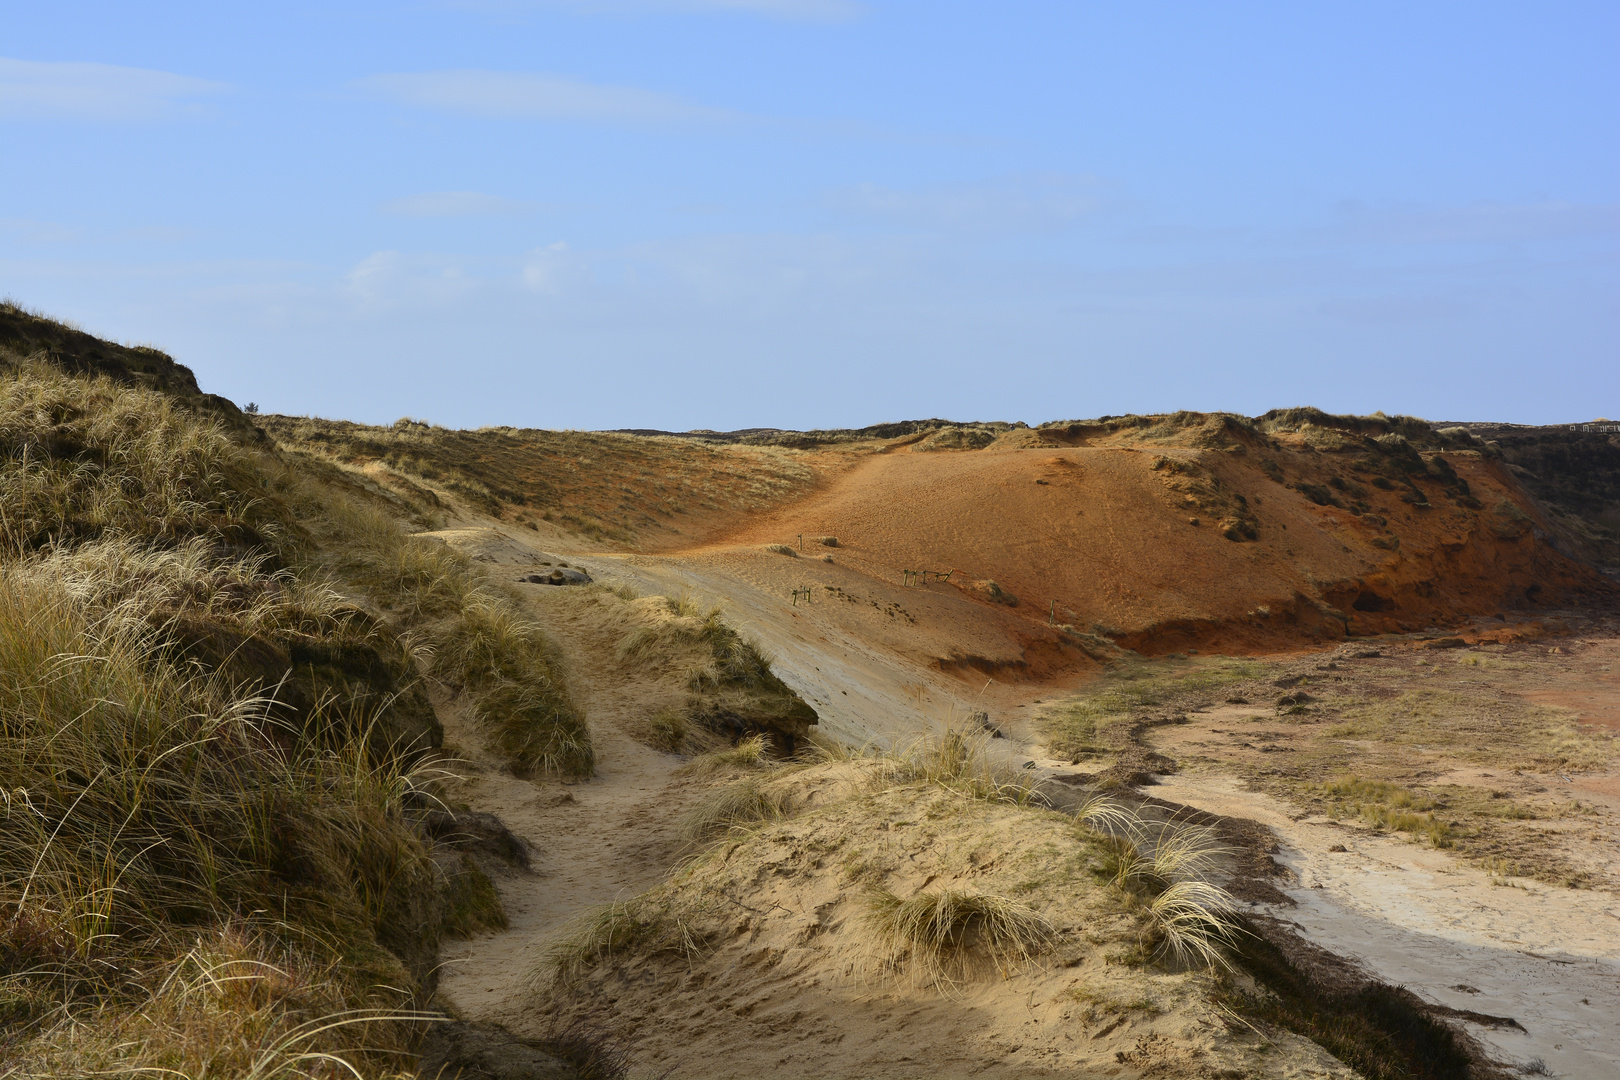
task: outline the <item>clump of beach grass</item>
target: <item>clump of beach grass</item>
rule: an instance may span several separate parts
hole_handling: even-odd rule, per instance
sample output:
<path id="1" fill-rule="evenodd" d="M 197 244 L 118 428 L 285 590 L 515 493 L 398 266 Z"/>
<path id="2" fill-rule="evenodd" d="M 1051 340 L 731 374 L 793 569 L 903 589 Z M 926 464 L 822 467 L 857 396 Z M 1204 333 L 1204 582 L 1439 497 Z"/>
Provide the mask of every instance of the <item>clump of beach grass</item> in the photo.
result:
<path id="1" fill-rule="evenodd" d="M 948 889 L 935 892 L 921 892 L 905 900 L 883 887 L 869 890 L 864 901 L 866 926 L 872 936 L 882 969 L 893 972 L 908 971 L 915 979 L 937 988 L 951 987 L 972 973 L 976 960 L 989 959 L 1003 974 L 1031 960 L 1055 941 L 1058 933 L 1046 918 L 1019 901 L 1004 897 Z"/>
<path id="2" fill-rule="evenodd" d="M 1145 915 L 1155 953 L 1189 965 L 1230 967 L 1227 957 L 1237 935 L 1236 902 L 1228 892 L 1210 880 L 1227 850 L 1212 827 L 1174 820 L 1150 822 L 1136 810 L 1111 797 L 1094 796 L 1076 809 L 1076 826 L 1101 854 L 1097 872 Z"/>
<path id="3" fill-rule="evenodd" d="M 710 792 L 681 818 L 681 835 L 690 844 L 697 844 L 729 831 L 754 827 L 760 824 L 780 819 L 786 811 L 787 801 L 786 793 L 753 777 L 746 778 L 718 788 Z"/>
<path id="4" fill-rule="evenodd" d="M 537 978 L 568 986 L 578 981 L 584 974 L 610 961 L 630 955 L 677 955 L 691 962 L 703 954 L 708 940 L 696 923 L 664 901 L 645 895 L 610 903 L 578 917 L 547 949 Z"/>
<path id="5" fill-rule="evenodd" d="M 715 775 L 721 772 L 758 769 L 766 764 L 766 739 L 762 734 L 740 739 L 735 745 L 697 756 L 680 768 L 683 774 L 702 777 Z"/>
<path id="6" fill-rule="evenodd" d="M 1041 790 L 1041 781 L 1012 761 L 996 753 L 990 733 L 970 725 L 955 724 L 917 737 L 903 744 L 887 755 L 898 778 L 937 784 L 972 798 L 1024 806 L 1043 806 L 1047 801 Z"/>

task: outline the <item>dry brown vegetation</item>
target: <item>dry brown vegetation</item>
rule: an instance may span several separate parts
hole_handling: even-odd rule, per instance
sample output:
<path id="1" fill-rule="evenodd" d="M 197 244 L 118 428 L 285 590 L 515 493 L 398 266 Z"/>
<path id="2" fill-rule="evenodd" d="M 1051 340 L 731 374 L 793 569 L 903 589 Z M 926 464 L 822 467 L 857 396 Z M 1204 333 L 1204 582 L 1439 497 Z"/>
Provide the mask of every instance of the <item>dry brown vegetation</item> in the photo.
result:
<path id="1" fill-rule="evenodd" d="M 814 473 L 799 452 L 778 447 L 730 446 L 677 437 L 505 428 L 450 430 L 407 418 L 389 427 L 372 427 L 341 421 L 264 415 L 257 422 L 281 445 L 355 469 L 369 469 L 382 482 L 432 499 L 434 488 L 494 516 L 520 521 L 549 521 L 589 539 L 631 542 L 650 528 L 681 529 L 683 522 L 717 512 L 757 511 L 806 491 Z"/>
<path id="2" fill-rule="evenodd" d="M 1267 642 L 1385 629 L 1592 582 L 1541 544 L 1537 507 L 1520 500 L 1489 443 L 1415 420 L 1286 410 L 1255 418 L 1186 413 L 1029 427 L 925 421 L 850 432 L 682 437 L 261 419 L 267 438 L 160 352 L 120 349 L 6 306 L 0 337 L 42 349 L 0 363 L 0 1075 L 299 1076 L 408 1074 L 433 989 L 439 940 L 513 926 L 500 896 L 513 883 L 457 843 L 447 792 L 505 785 L 519 806 L 540 801 L 526 782 L 589 779 L 599 751 L 561 659 L 568 655 L 596 719 L 655 749 L 665 786 L 612 808 L 628 830 L 664 834 L 633 848 L 652 873 L 554 938 L 531 992 L 565 1030 L 607 1031 L 651 1068 L 728 1060 L 728 1050 L 780 1047 L 779 1070 L 861 1076 L 901 1044 L 917 1069 L 1206 1075 L 1462 1076 L 1468 1052 L 1411 997 L 1375 984 L 1349 995 L 1318 986 L 1240 918 L 1229 888 L 1246 865 L 1211 822 L 1141 797 L 1154 773 L 1219 766 L 1323 819 L 1445 848 L 1492 870 L 1574 885 L 1615 883 L 1565 823 L 1610 829 L 1601 813 L 1558 801 L 1523 772 L 1599 770 L 1613 761 L 1612 740 L 1514 692 L 1532 674 L 1518 642 L 1401 643 L 1278 660 L 1141 658 L 1223 634 Z M 886 606 L 819 579 L 827 595 L 896 636 L 966 633 L 962 610 L 1012 632 L 1006 661 L 917 647 L 906 661 L 1025 679 L 1103 670 L 1098 682 L 1041 717 L 1047 748 L 1088 773 L 1058 792 L 994 735 L 985 715 L 874 751 L 806 738 L 817 717 L 718 605 L 597 585 L 523 593 L 450 541 L 475 511 L 611 547 L 666 548 L 724 537 L 765 575 L 864 574 L 871 590 L 906 567 L 980 560 Z M 1189 614 L 1130 604 L 1130 582 L 1159 579 L 1166 560 L 1191 573 L 1242 565 L 1221 605 Z M 1171 538 L 1123 556 L 1082 519 L 1081 487 Z M 485 744 L 470 787 L 445 786 L 439 711 Z M 1047 556 L 1110 594 L 1058 600 L 1030 563 Z M 800 499 L 864 468 L 864 477 L 796 522 Z M 793 536 L 839 552 L 836 567 L 794 557 Z"/>

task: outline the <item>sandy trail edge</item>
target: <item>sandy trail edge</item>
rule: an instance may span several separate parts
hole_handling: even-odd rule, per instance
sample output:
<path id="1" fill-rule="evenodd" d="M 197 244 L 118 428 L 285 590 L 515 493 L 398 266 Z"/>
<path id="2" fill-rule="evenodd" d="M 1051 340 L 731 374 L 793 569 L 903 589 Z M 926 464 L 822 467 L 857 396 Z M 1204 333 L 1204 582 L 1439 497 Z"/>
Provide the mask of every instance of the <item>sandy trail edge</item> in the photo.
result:
<path id="1" fill-rule="evenodd" d="M 1557 1076 L 1594 1078 L 1620 1076 L 1620 1033 L 1613 1021 L 1620 1013 L 1620 899 L 1606 892 L 1564 889 L 1515 878 L 1511 887 L 1492 886 L 1489 874 L 1465 866 L 1447 853 L 1379 836 L 1322 819 L 1295 819 L 1285 804 L 1263 793 L 1247 791 L 1231 776 L 1206 773 L 1160 777 L 1151 794 L 1213 813 L 1256 820 L 1272 829 L 1283 846 L 1277 858 L 1293 878 L 1283 889 L 1298 906 L 1256 906 L 1254 910 L 1293 924 L 1310 942 L 1354 960 L 1386 982 L 1401 985 L 1442 1006 L 1515 1019 L 1525 1030 L 1470 1025 L 1471 1032 L 1507 1061 L 1523 1063 L 1540 1058 Z"/>

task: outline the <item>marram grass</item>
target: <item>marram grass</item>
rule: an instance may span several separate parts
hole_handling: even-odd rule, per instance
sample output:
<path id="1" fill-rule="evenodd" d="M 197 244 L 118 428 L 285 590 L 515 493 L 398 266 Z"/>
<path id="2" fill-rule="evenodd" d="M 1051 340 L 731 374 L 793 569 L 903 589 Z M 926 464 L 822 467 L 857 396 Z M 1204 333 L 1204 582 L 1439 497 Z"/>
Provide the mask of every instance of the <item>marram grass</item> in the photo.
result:
<path id="1" fill-rule="evenodd" d="M 949 890 L 922 892 L 904 900 L 885 888 L 869 891 L 865 904 L 866 923 L 883 969 L 908 972 L 922 983 L 945 988 L 971 976 L 980 961 L 988 960 L 1003 974 L 1031 960 L 1055 941 L 1058 933 L 1044 917 L 1022 903 L 1006 897 Z"/>

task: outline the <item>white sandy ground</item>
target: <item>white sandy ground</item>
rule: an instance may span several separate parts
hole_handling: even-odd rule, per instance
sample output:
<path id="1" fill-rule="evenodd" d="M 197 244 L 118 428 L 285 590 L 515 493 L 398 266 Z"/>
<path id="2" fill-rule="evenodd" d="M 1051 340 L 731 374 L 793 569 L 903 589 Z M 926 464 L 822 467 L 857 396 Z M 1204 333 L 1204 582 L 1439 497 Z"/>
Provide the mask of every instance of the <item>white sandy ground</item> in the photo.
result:
<path id="1" fill-rule="evenodd" d="M 1492 885 L 1490 875 L 1466 866 L 1446 852 L 1379 836 L 1320 818 L 1295 819 L 1285 804 L 1266 794 L 1246 791 L 1231 776 L 1198 774 L 1161 777 L 1153 795 L 1223 815 L 1248 818 L 1269 826 L 1283 843 L 1278 858 L 1294 879 L 1282 888 L 1298 905 L 1255 908 L 1296 925 L 1315 944 L 1356 961 L 1380 977 L 1445 1006 L 1516 1020 L 1525 1030 L 1470 1025 L 1473 1033 L 1508 1061 L 1523 1064 L 1540 1058 L 1556 1076 L 1609 1080 L 1620 1072 L 1620 898 L 1597 890 L 1573 890 L 1515 878 L 1509 886 Z"/>
<path id="2" fill-rule="evenodd" d="M 1543 1061 L 1555 1075 L 1596 1080 L 1620 1075 L 1620 901 L 1611 892 L 1561 889 L 1519 879 L 1504 887 L 1445 852 L 1380 837 L 1323 819 L 1295 820 L 1286 805 L 1222 774 L 1164 776 L 1153 794 L 1223 815 L 1249 818 L 1274 829 L 1283 845 L 1279 859 L 1295 879 L 1283 888 L 1298 906 L 1256 909 L 1294 923 L 1309 940 L 1441 1005 L 1515 1020 L 1525 1029 L 1473 1027 L 1474 1034 L 1509 1062 Z M 459 796 L 497 815 L 538 849 L 535 875 L 511 875 L 498 883 L 512 923 L 509 931 L 446 947 L 442 992 L 463 1016 L 506 1023 L 531 1035 L 527 985 L 549 935 L 582 911 L 651 887 L 678 855 L 673 825 L 688 798 L 688 786 L 673 773 L 680 760 L 641 746 L 621 733 L 624 705 L 592 683 L 586 658 L 578 658 L 574 686 L 591 719 L 599 754 L 599 775 L 589 783 L 561 787 L 518 780 L 491 768 L 472 776 Z M 885 649 L 824 609 L 792 609 L 771 587 L 735 565 L 697 558 L 585 554 L 570 556 L 601 580 L 723 604 L 728 620 L 754 637 L 774 656 L 777 674 L 818 709 L 823 733 L 852 743 L 891 742 L 990 702 L 999 722 L 1030 695 L 1008 686 L 983 691 Z M 536 559 L 534 543 L 501 530 L 470 529 L 439 534 L 501 573 Z M 1023 732 L 1016 720 L 1008 728 L 1010 753 Z M 452 727 L 451 735 L 470 747 L 476 736 Z"/>

